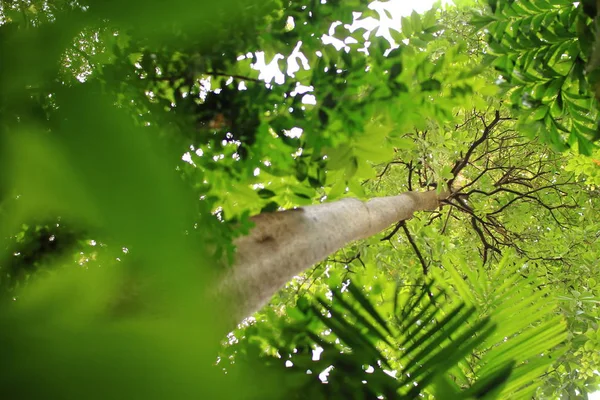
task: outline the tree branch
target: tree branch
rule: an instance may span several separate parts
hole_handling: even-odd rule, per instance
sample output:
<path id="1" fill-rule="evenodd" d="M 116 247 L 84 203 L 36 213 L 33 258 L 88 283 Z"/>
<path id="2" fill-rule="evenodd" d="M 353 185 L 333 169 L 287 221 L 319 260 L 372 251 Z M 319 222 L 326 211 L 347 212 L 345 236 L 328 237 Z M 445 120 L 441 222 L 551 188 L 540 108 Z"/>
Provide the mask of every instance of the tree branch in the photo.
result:
<path id="1" fill-rule="evenodd" d="M 218 76 L 229 77 L 241 80 L 250 81 L 258 83 L 265 83 L 265 82 L 259 79 L 247 77 L 245 76 L 233 74 L 214 71 L 204 71 L 203 74 L 214 76 Z"/>
<path id="2" fill-rule="evenodd" d="M 407 237 L 409 242 L 414 250 L 422 266 L 424 276 L 425 275 L 427 275 L 428 271 L 428 266 L 423 257 L 415 242 L 406 225 L 405 221 L 400 221 L 399 225 L 403 230 Z"/>
<path id="3" fill-rule="evenodd" d="M 488 137 L 493 128 L 498 124 L 501 119 L 500 113 L 497 109 L 495 112 L 495 116 L 491 123 L 488 126 L 482 118 L 484 126 L 484 130 L 480 138 L 474 141 L 469 148 L 467 152 L 463 158 L 458 160 L 455 164 L 451 171 L 454 176 L 448 182 L 448 186 L 450 189 L 454 181 L 461 170 L 468 164 L 469 160 L 476 148 L 484 142 Z"/>
<path id="4" fill-rule="evenodd" d="M 380 241 L 386 241 L 391 239 L 398 231 L 404 222 L 405 221 L 399 221 L 395 226 L 393 230 L 387 235 L 380 239 Z"/>

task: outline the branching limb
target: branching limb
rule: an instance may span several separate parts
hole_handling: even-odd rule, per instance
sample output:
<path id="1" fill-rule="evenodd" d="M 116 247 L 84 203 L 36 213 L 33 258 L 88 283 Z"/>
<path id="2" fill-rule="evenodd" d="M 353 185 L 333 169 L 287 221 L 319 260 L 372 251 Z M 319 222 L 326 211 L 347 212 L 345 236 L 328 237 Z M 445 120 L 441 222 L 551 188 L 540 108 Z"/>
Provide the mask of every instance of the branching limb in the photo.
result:
<path id="1" fill-rule="evenodd" d="M 425 275 L 427 275 L 428 271 L 428 265 L 424 259 L 414 240 L 407 227 L 405 221 L 400 222 L 400 226 L 403 230 L 406 235 L 408 240 L 416 254 L 422 266 L 424 276 Z"/>
<path id="2" fill-rule="evenodd" d="M 482 259 L 484 266 L 487 261 L 488 257 L 488 250 L 490 250 L 497 253 L 497 254 L 501 254 L 501 251 L 496 247 L 492 245 L 486 240 L 485 235 L 481 229 L 477 224 L 477 220 L 474 215 L 471 219 L 471 224 L 473 228 L 479 237 L 483 245 L 482 254 Z"/>
<path id="3" fill-rule="evenodd" d="M 232 78 L 246 81 L 250 81 L 258 83 L 265 83 L 265 82 L 258 79 L 240 75 L 232 74 L 224 72 L 210 71 L 205 71 L 201 73 L 203 73 L 207 75 L 216 76 L 230 77 Z"/>
<path id="4" fill-rule="evenodd" d="M 382 241 L 386 241 L 391 240 L 391 239 L 399 230 L 404 222 L 405 221 L 399 221 L 395 226 L 391 232 L 379 240 Z"/>
<path id="5" fill-rule="evenodd" d="M 484 130 L 480 138 L 476 140 L 472 143 L 464 157 L 457 161 L 451 171 L 454 177 L 450 179 L 448 183 L 448 187 L 451 187 L 454 181 L 458 175 L 464 168 L 468 163 L 470 158 L 477 147 L 486 141 L 490 133 L 493 129 L 501 120 L 500 113 L 498 110 L 496 110 L 494 119 L 488 124 L 486 124 L 482 116 L 482 121 L 484 125 Z"/>
<path id="6" fill-rule="evenodd" d="M 340 263 L 346 265 L 348 265 L 353 262 L 351 261 L 358 260 L 365 269 L 366 267 L 361 257 L 361 253 L 359 251 L 358 253 L 351 257 L 346 260 L 342 260 L 330 258 L 327 258 L 326 261 L 329 262 Z"/>

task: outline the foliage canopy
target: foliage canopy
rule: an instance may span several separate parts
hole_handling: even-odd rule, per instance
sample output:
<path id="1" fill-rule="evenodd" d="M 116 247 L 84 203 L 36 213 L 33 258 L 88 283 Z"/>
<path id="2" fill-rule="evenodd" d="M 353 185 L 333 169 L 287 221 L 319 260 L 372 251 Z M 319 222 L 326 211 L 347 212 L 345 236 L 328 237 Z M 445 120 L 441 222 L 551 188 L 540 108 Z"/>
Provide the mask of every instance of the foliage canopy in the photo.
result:
<path id="1" fill-rule="evenodd" d="M 16 398 L 190 398 L 376 398 L 582 398 L 599 388 L 600 340 L 600 221 L 600 151 L 598 147 L 598 59 L 596 2 L 559 0 L 463 2 L 401 17 L 392 16 L 384 3 L 334 0 L 255 1 L 249 0 L 148 2 L 4 0 L 0 2 L 0 303 L 2 362 L 0 391 Z M 202 295 L 214 276 L 236 257 L 232 239 L 250 230 L 249 215 L 354 196 L 363 199 L 450 186 L 455 192 L 438 211 L 419 215 L 369 239 L 348 246 L 289 283 L 267 306 L 223 339 L 223 316 Z M 370 18 L 394 25 L 380 36 L 358 27 Z M 286 72 L 274 82 L 256 67 L 265 60 Z"/>

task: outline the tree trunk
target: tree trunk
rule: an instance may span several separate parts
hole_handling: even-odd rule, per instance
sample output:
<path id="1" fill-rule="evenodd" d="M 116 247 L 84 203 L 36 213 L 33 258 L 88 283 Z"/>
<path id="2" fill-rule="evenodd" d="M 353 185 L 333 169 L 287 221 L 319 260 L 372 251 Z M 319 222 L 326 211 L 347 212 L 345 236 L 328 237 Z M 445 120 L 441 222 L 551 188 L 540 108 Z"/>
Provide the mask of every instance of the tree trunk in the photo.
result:
<path id="1" fill-rule="evenodd" d="M 264 305 L 286 282 L 352 241 L 366 238 L 380 232 L 394 223 L 411 218 L 416 211 L 434 211 L 439 205 L 440 200 L 447 198 L 449 193 L 445 192 L 427 191 L 429 192 L 407 192 L 397 196 L 376 198 L 364 202 L 350 197 L 339 201 L 279 212 L 261 214 L 251 218 L 255 225 L 247 236 L 240 237 L 233 242 L 237 248 L 236 261 L 218 284 L 219 295 L 231 298 L 233 302 L 234 317 L 239 321 Z"/>

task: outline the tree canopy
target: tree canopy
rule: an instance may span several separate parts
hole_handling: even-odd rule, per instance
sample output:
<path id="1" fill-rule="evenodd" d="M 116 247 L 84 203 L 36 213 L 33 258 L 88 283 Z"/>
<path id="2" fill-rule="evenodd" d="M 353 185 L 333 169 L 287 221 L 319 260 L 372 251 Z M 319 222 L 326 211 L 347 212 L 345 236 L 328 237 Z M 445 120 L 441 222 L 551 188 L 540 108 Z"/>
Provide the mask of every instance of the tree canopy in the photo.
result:
<path id="1" fill-rule="evenodd" d="M 600 201 L 598 8 L 594 1 L 538 0 L 461 1 L 400 17 L 390 13 L 389 2 L 323 0 L 127 1 L 0 0 L 0 344 L 2 351 L 0 392 L 11 398 L 419 398 L 583 398 L 600 389 L 600 220 Z M 378 235 L 351 244 L 288 283 L 266 306 L 227 335 L 226 316 L 206 298 L 219 274 L 236 260 L 235 238 L 250 232 L 252 215 L 354 197 L 364 200 L 408 191 L 453 190 L 438 210 L 420 213 Z M 380 22 L 376 32 L 365 29 L 372 20 Z"/>

